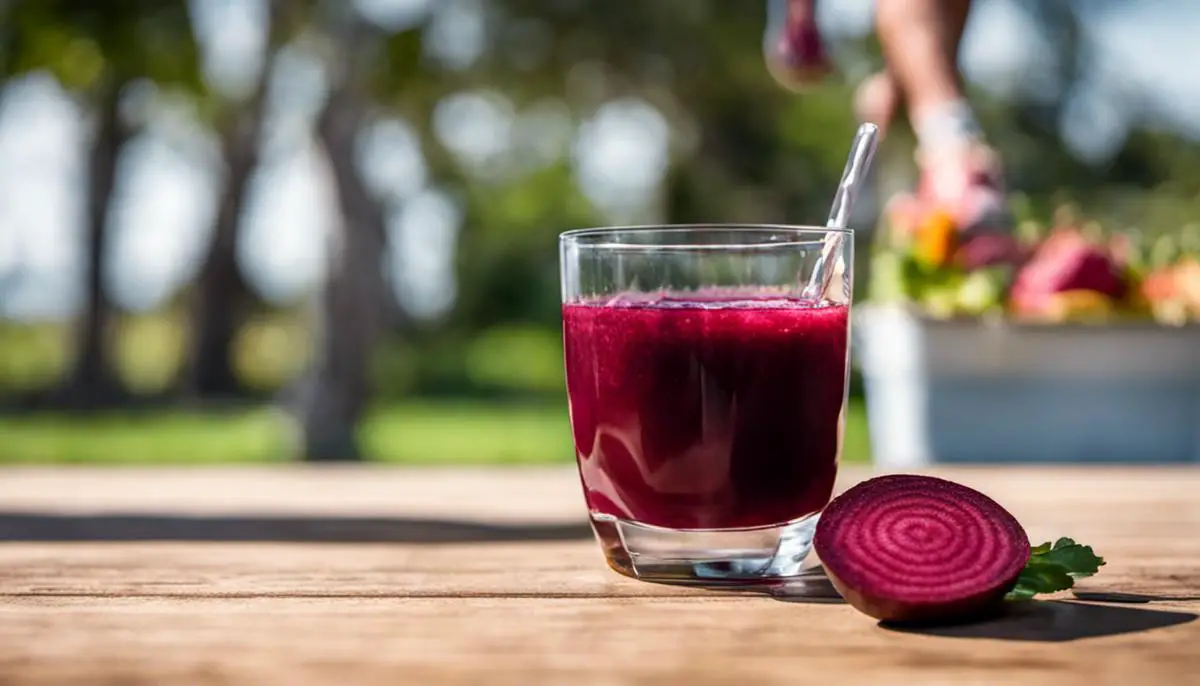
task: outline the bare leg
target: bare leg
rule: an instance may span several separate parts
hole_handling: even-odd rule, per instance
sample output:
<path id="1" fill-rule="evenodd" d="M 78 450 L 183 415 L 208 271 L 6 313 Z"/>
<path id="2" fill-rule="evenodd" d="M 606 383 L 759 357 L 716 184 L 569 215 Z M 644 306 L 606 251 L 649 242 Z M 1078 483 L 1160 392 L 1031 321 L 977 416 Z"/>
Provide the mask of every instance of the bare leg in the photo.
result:
<path id="1" fill-rule="evenodd" d="M 912 118 L 917 121 L 923 112 L 964 98 L 961 79 L 957 67 L 957 55 L 972 0 L 877 0 L 876 16 L 878 33 L 888 65 L 888 70 L 907 99 Z"/>
<path id="2" fill-rule="evenodd" d="M 890 0 L 878 0 L 878 34 L 887 54 L 888 68 L 865 80 L 856 97 L 856 108 L 860 119 L 885 127 L 889 124 L 906 95 L 896 72 L 902 74 L 916 96 L 906 101 L 926 107 L 933 103 L 962 100 L 962 86 L 957 67 L 959 48 L 971 8 L 971 0 L 920 0 L 913 2 Z"/>
<path id="3" fill-rule="evenodd" d="M 860 120 L 873 122 L 885 129 L 903 100 L 915 109 L 935 109 L 941 104 L 963 100 L 961 81 L 957 71 L 957 56 L 970 7 L 970 0 L 878 0 L 878 31 L 888 62 L 888 68 L 864 81 L 857 92 L 855 107 Z M 911 90 L 913 96 L 909 98 L 905 89 Z"/>
<path id="4" fill-rule="evenodd" d="M 922 183 L 918 195 L 950 210 L 963 230 L 1006 229 L 1009 223 L 1004 198 L 1002 176 L 997 156 L 985 143 L 974 113 L 966 98 L 957 63 L 958 52 L 972 0 L 877 0 L 876 16 L 878 33 L 888 65 L 888 80 L 904 98 L 918 143 L 917 159 L 922 171 Z M 876 90 L 882 90 L 884 85 L 875 84 Z"/>

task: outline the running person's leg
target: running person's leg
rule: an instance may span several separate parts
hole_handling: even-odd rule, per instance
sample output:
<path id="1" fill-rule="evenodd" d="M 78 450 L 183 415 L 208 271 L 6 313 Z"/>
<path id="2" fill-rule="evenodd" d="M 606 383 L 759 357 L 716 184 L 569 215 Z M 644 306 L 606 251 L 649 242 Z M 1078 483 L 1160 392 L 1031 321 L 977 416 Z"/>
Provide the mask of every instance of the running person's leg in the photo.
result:
<path id="1" fill-rule="evenodd" d="M 966 98 L 957 65 L 958 52 L 972 0 L 877 0 L 877 29 L 887 63 L 886 73 L 870 78 L 860 89 L 856 104 L 859 116 L 885 126 L 903 99 L 918 140 L 917 160 L 923 174 L 918 197 L 939 204 L 954 214 L 960 227 L 970 230 L 1010 227 L 998 157 L 986 144 L 973 111 Z M 766 46 L 768 63 L 779 81 L 794 88 L 810 84 L 824 76 L 830 67 L 816 24 L 815 0 L 768 0 L 769 22 Z"/>
<path id="2" fill-rule="evenodd" d="M 961 79 L 957 67 L 958 51 L 972 0 L 877 0 L 876 17 L 878 35 L 888 67 L 888 72 L 905 95 L 915 126 L 925 113 L 939 114 L 948 103 L 965 102 Z"/>
<path id="3" fill-rule="evenodd" d="M 859 102 L 860 116 L 891 116 L 886 107 L 893 107 L 903 96 L 918 143 L 917 159 L 922 171 L 921 196 L 946 205 L 965 229 L 1005 228 L 1009 225 L 998 158 L 986 144 L 973 110 L 966 98 L 957 64 L 958 51 L 972 0 L 877 0 L 876 16 L 878 33 L 887 63 L 887 75 L 869 84 L 875 93 L 865 92 Z M 871 96 L 878 107 L 875 113 L 869 111 Z"/>
<path id="4" fill-rule="evenodd" d="M 897 78 L 890 70 L 897 69 L 917 95 L 916 101 L 941 101 L 962 99 L 961 82 L 956 69 L 957 56 L 970 8 L 970 0 L 935 1 L 931 6 L 928 1 L 910 4 L 879 0 L 880 10 L 877 17 L 879 35 L 888 56 L 889 68 L 866 79 L 856 95 L 856 110 L 862 119 L 884 126 L 889 124 L 904 96 Z"/>

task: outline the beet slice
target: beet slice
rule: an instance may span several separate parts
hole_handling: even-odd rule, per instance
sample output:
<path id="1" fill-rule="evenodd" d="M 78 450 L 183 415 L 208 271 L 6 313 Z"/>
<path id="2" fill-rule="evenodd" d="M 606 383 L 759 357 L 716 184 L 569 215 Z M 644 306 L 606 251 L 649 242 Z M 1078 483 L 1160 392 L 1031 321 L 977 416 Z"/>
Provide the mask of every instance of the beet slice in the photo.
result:
<path id="1" fill-rule="evenodd" d="M 854 608 L 885 622 L 916 623 L 961 621 L 985 616 L 998 609 L 1031 555 L 1030 539 L 1018 521 L 998 503 L 978 491 L 944 479 L 914 475 L 886 475 L 860 483 L 834 499 L 822 513 L 815 536 L 814 546 L 833 585 Z"/>

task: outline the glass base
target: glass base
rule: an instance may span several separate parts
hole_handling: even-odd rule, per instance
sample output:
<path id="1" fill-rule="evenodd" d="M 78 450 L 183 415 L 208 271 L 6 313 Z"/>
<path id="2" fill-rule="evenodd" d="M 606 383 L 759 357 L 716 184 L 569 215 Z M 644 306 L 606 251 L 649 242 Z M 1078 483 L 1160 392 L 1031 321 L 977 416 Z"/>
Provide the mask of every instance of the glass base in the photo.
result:
<path id="1" fill-rule="evenodd" d="M 623 575 L 649 582 L 727 587 L 778 584 L 803 577 L 815 564 L 806 565 L 819 515 L 813 515 L 770 527 L 729 530 L 677 530 L 651 526 L 592 512 L 592 525 L 610 567 Z"/>

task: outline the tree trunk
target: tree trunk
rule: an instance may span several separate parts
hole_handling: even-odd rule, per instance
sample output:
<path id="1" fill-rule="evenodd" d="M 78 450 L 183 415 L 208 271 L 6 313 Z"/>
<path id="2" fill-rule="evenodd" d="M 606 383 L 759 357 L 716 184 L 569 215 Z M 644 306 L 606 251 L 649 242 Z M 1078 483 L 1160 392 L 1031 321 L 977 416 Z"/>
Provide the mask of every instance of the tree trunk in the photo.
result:
<path id="1" fill-rule="evenodd" d="M 355 163 L 354 140 L 364 118 L 365 110 L 346 85 L 334 90 L 319 118 L 317 132 L 327 154 L 333 173 L 343 221 L 330 257 L 326 282 L 320 299 L 317 356 L 301 407 L 303 427 L 303 457 L 310 461 L 340 461 L 361 459 L 355 432 L 369 395 L 368 372 L 372 353 L 382 328 L 386 295 L 381 263 L 385 246 L 385 221 L 382 206 L 365 188 Z"/>
<path id="2" fill-rule="evenodd" d="M 190 394 L 199 397 L 225 397 L 237 395 L 242 389 L 235 370 L 232 357 L 234 339 L 250 299 L 250 292 L 237 261 L 240 226 L 249 189 L 249 181 L 259 162 L 267 84 L 265 72 L 252 97 L 232 118 L 222 136 L 222 146 L 226 169 L 211 242 L 197 280 L 191 315 L 191 337 L 185 387 Z"/>
<path id="3" fill-rule="evenodd" d="M 113 82 L 104 87 L 97 100 L 97 124 L 88 164 L 87 215 L 85 233 L 85 258 L 83 271 L 85 300 L 77 328 L 71 373 L 65 385 L 66 401 L 88 405 L 105 402 L 117 394 L 119 385 L 111 370 L 111 324 L 113 309 L 104 280 L 105 249 L 107 244 L 108 225 L 120 151 L 131 135 L 120 119 L 119 104 L 123 83 Z"/>

